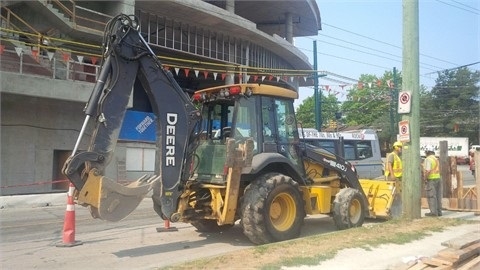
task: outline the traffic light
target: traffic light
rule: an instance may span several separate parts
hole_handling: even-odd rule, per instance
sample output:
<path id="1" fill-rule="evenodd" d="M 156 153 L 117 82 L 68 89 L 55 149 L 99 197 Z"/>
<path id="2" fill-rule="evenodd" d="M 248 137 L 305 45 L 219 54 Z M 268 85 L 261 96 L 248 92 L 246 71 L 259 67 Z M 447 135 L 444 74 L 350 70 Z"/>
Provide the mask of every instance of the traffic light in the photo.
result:
<path id="1" fill-rule="evenodd" d="M 336 128 L 337 126 L 337 122 L 334 120 L 329 120 L 329 127 L 332 128 Z"/>

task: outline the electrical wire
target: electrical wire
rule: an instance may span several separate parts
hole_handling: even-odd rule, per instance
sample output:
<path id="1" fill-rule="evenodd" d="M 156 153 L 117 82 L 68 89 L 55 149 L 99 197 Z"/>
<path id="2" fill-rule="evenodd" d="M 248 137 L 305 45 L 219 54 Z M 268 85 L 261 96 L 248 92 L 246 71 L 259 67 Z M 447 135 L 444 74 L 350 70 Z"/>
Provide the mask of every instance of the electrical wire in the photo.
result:
<path id="1" fill-rule="evenodd" d="M 473 11 L 476 10 L 478 11 L 478 9 L 472 7 L 464 4 L 457 1 L 453 1 L 453 0 L 451 1 L 461 5 L 469 8 L 470 9 L 460 7 L 460 6 L 453 5 L 447 2 L 439 0 L 435 0 L 438 2 L 442 3 L 442 4 L 450 6 L 464 11 L 472 13 L 478 15 L 480 14 L 479 12 L 477 12 Z M 471 9 L 472 9 L 474 10 L 470 10 Z"/>

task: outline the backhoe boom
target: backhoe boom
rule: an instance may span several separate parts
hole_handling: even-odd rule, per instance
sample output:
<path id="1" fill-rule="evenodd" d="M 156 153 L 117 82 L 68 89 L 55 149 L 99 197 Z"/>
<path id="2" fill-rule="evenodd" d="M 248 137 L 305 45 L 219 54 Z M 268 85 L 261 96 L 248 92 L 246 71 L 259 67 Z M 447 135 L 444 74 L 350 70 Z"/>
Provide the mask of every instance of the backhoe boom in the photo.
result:
<path id="1" fill-rule="evenodd" d="M 87 117 L 85 123 L 92 117 L 96 120 L 93 134 L 86 152 L 76 153 L 76 149 L 64 166 L 64 173 L 80 192 L 79 197 L 83 204 L 93 207 L 94 216 L 109 220 L 119 220 L 128 215 L 123 209 L 134 209 L 145 195 L 155 186 L 161 191 L 154 192 L 161 199 L 162 211 L 166 217 L 170 217 L 176 210 L 182 183 L 188 179 L 189 175 L 190 153 L 194 151 L 196 138 L 193 131 L 200 119 L 200 114 L 169 72 L 164 70 L 159 61 L 136 28 L 136 21 L 125 15 L 118 15 L 107 25 L 105 59 L 100 75 L 85 110 Z M 160 170 L 163 177 L 156 176 L 142 178 L 126 187 L 122 186 L 103 176 L 106 167 L 112 158 L 134 84 L 137 79 L 140 81 L 149 99 L 152 109 L 156 116 L 157 129 L 156 133 L 157 143 L 155 175 L 160 175 Z M 162 183 L 156 184 L 160 178 Z M 114 212 L 122 212 L 117 216 Z"/>

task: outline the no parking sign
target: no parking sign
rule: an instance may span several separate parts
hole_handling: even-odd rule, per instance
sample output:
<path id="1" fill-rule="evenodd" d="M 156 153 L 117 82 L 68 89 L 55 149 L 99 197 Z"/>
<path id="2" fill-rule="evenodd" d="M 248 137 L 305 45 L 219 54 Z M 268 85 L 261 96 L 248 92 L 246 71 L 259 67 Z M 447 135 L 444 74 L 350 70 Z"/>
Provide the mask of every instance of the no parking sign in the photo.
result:
<path id="1" fill-rule="evenodd" d="M 409 124 L 409 120 L 403 120 L 399 122 L 399 136 L 398 140 L 402 142 L 409 142 L 410 140 Z"/>
<path id="2" fill-rule="evenodd" d="M 411 107 L 411 92 L 407 91 L 403 91 L 399 93 L 398 102 L 398 113 L 410 113 Z"/>

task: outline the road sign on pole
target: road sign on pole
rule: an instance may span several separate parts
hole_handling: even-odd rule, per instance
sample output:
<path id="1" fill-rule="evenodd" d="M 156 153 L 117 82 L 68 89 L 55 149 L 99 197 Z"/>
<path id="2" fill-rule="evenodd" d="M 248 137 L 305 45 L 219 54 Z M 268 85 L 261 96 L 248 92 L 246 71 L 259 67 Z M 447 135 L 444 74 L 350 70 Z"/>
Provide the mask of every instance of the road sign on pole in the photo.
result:
<path id="1" fill-rule="evenodd" d="M 411 109 L 411 92 L 409 91 L 402 91 L 399 93 L 398 100 L 398 113 L 410 113 Z"/>
<path id="2" fill-rule="evenodd" d="M 399 122 L 399 136 L 398 140 L 402 142 L 409 142 L 410 140 L 410 139 L 409 120 L 403 120 Z"/>

